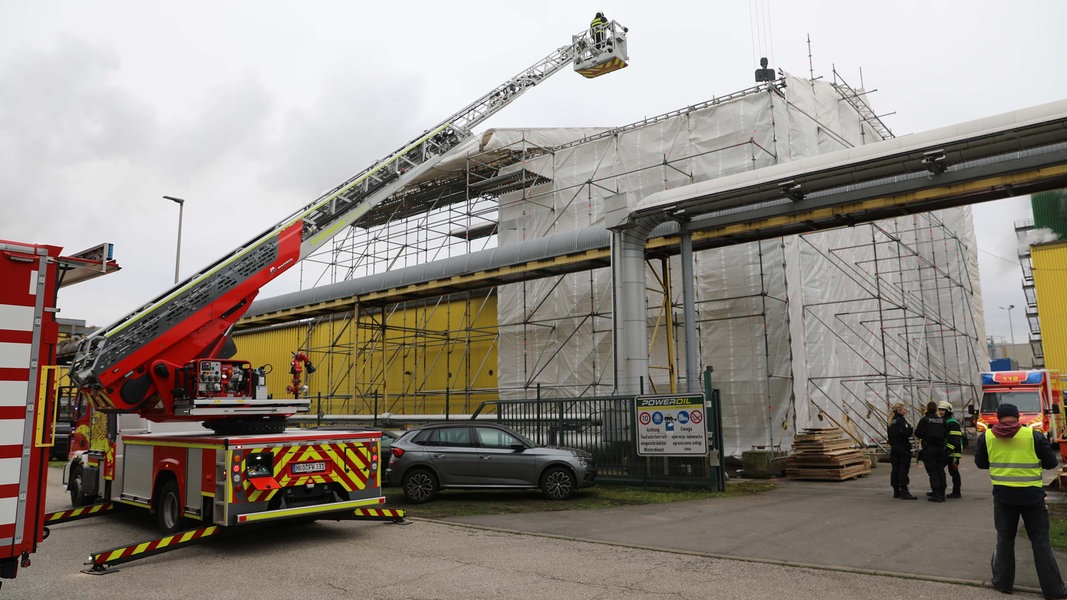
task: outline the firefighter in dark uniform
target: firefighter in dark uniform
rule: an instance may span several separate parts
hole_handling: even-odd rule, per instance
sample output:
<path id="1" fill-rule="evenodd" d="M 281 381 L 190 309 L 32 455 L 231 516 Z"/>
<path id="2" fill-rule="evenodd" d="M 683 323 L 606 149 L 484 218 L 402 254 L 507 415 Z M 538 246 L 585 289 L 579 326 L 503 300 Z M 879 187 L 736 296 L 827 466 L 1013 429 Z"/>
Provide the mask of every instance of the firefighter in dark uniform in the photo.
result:
<path id="1" fill-rule="evenodd" d="M 893 404 L 887 435 L 887 439 L 890 446 L 891 478 L 891 483 L 894 493 L 893 497 L 908 500 L 918 499 L 907 490 L 910 482 L 909 474 L 911 457 L 912 457 L 911 444 L 913 429 L 906 419 L 907 406 L 901 403 Z"/>
<path id="2" fill-rule="evenodd" d="M 947 484 L 945 469 L 947 465 L 949 456 L 947 448 L 948 429 L 944 416 L 945 412 L 943 408 L 938 407 L 934 416 L 926 415 L 920 420 L 915 430 L 915 436 L 921 440 L 921 456 L 930 481 L 931 491 L 928 495 L 928 500 L 934 502 L 945 502 Z"/>
<path id="3" fill-rule="evenodd" d="M 952 415 L 952 407 L 949 402 L 944 401 L 938 404 L 945 412 L 945 418 L 948 436 L 946 441 L 948 453 L 947 469 L 952 483 L 952 492 L 945 497 L 949 498 L 961 498 L 961 479 L 959 471 L 959 464 L 962 457 L 964 441 L 961 425 Z"/>
<path id="4" fill-rule="evenodd" d="M 937 402 L 930 400 L 925 406 L 923 417 L 937 417 Z M 923 456 L 921 448 L 921 438 L 920 440 L 920 448 L 917 457 L 916 466 L 924 461 L 922 459 Z M 926 496 L 930 496 L 929 492 Z"/>
<path id="5" fill-rule="evenodd" d="M 595 45 L 599 47 L 603 43 L 608 22 L 603 12 L 597 12 L 590 25 L 590 32 L 593 38 Z"/>

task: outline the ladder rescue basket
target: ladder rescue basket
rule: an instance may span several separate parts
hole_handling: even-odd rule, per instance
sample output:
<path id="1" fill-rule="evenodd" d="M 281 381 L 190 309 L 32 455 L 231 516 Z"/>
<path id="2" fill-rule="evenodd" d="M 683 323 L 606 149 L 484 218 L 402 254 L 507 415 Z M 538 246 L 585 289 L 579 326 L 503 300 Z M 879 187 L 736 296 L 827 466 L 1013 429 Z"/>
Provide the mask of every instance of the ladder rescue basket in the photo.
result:
<path id="1" fill-rule="evenodd" d="M 628 65 L 627 38 L 628 29 L 613 20 L 596 31 L 588 30 L 573 36 L 574 46 L 578 51 L 574 61 L 574 70 L 586 78 L 594 78 L 623 68 Z"/>

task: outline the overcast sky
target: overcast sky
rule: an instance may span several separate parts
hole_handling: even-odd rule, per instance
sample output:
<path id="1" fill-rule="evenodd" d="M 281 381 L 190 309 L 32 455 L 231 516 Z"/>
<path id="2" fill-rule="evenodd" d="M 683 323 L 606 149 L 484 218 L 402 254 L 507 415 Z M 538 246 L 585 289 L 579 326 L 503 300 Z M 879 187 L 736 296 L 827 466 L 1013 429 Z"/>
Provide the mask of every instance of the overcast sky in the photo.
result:
<path id="1" fill-rule="evenodd" d="M 792 74 L 831 77 L 834 66 L 850 84 L 876 90 L 869 98 L 890 129 L 899 136 L 1067 98 L 1067 79 L 1061 76 L 1067 52 L 1062 29 L 1067 20 L 1067 3 L 1056 0 L 878 2 L 781 0 L 697 2 L 612 1 L 468 2 L 216 1 L 0 0 L 0 239 L 61 245 L 70 253 L 108 240 L 124 270 L 62 291 L 60 316 L 106 326 L 169 288 L 173 281 L 178 207 L 161 196 L 186 198 L 181 262 L 183 279 L 565 43 L 599 10 L 630 28 L 630 68 L 592 81 L 565 71 L 533 90 L 482 126 L 618 126 L 749 87 L 760 55 Z M 1021 343 L 1026 334 L 1013 222 L 1031 217 L 1028 197 L 979 205 L 974 209 L 988 334 L 1009 337 L 1007 311 L 996 308 L 1012 304 L 1014 338 Z M 267 297 L 296 287 L 299 272 L 264 291 Z"/>

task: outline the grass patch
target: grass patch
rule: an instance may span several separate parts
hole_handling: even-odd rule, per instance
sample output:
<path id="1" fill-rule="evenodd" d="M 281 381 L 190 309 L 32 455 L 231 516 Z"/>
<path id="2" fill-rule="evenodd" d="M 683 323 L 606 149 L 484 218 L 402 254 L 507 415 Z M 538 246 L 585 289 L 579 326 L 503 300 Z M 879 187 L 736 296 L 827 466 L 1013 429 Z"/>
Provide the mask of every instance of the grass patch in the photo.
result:
<path id="1" fill-rule="evenodd" d="M 620 506 L 657 504 L 754 494 L 772 489 L 777 485 L 772 482 L 745 482 L 728 483 L 725 492 L 696 489 L 655 488 L 631 486 L 600 485 L 577 491 L 571 499 L 566 501 L 555 501 L 547 499 L 537 490 L 489 490 L 485 491 L 449 490 L 440 493 L 433 501 L 423 504 L 412 504 L 405 499 L 400 489 L 396 487 L 388 487 L 384 489 L 389 507 L 406 509 L 408 516 L 438 519 L 446 519 L 453 517 L 550 511 L 599 509 Z"/>
<path id="2" fill-rule="evenodd" d="M 1053 548 L 1063 550 L 1067 549 L 1067 505 L 1060 503 L 1049 503 L 1050 529 L 1050 541 Z M 1024 528 L 1020 524 L 1020 530 L 1025 534 Z"/>

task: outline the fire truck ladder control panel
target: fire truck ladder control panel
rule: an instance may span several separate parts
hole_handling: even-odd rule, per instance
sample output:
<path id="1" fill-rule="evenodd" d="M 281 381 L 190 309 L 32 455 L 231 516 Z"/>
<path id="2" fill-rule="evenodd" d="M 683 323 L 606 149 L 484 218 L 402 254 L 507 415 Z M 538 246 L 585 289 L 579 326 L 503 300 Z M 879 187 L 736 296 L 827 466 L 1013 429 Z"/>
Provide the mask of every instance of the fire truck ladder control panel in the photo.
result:
<path id="1" fill-rule="evenodd" d="M 308 398 L 272 398 L 267 395 L 264 370 L 232 357 L 236 351 L 229 337 L 231 326 L 245 313 L 260 289 L 400 190 L 403 186 L 432 168 L 444 154 L 473 135 L 473 129 L 530 89 L 570 64 L 587 79 L 627 67 L 626 28 L 613 21 L 594 32 L 584 31 L 572 36 L 571 43 L 558 49 L 289 216 L 224 257 L 108 327 L 83 340 L 72 363 L 70 377 L 91 399 L 95 408 L 105 412 L 136 412 L 153 421 L 200 421 L 217 431 L 271 432 L 283 430 L 286 416 L 308 410 Z"/>

